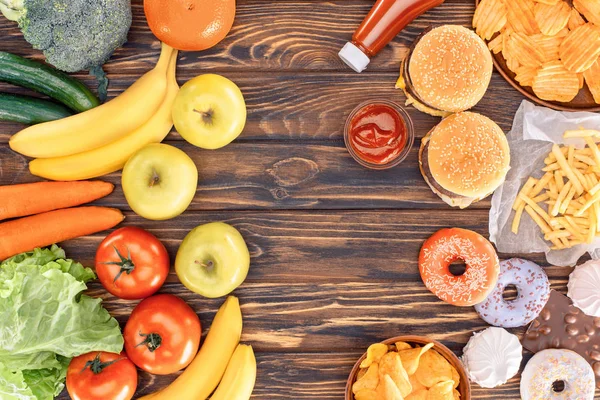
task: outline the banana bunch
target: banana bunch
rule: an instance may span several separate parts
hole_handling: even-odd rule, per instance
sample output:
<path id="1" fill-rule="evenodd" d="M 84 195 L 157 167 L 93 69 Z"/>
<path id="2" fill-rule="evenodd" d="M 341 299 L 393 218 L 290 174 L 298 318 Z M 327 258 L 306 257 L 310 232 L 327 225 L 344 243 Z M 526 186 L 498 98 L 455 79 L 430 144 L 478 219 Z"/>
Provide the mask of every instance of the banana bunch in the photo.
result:
<path id="1" fill-rule="evenodd" d="M 256 362 L 252 347 L 247 345 L 239 344 L 242 330 L 242 317 L 238 298 L 230 296 L 217 312 L 205 341 L 194 360 L 178 378 L 167 387 L 159 391 L 143 397 L 139 400 L 205 400 L 213 393 L 210 400 L 249 400 L 252 393 L 256 378 Z"/>
<path id="2" fill-rule="evenodd" d="M 175 97 L 179 89 L 175 76 L 177 51 L 163 43 L 160 56 L 155 68 L 145 74 L 119 96 L 102 105 L 74 116 L 28 127 L 10 138 L 9 145 L 14 151 L 36 159 L 30 162 L 29 169 L 32 174 L 48 179 L 66 181 L 89 179 L 121 170 L 129 157 L 147 144 L 161 142 L 170 131 L 173 125 L 171 113 Z"/>

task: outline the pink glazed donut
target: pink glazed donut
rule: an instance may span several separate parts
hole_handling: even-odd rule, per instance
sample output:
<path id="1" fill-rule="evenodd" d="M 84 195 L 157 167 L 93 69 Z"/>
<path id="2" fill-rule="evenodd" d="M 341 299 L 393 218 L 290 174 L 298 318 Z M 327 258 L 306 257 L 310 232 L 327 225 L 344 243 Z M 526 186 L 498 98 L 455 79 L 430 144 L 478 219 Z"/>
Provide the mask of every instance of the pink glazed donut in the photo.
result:
<path id="1" fill-rule="evenodd" d="M 547 275 L 539 265 L 527 260 L 514 258 L 500 262 L 500 272 L 496 287 L 484 301 L 474 306 L 481 319 L 492 325 L 505 328 L 523 327 L 536 318 L 548 301 L 550 294 L 550 285 Z M 505 300 L 502 295 L 508 285 L 514 285 L 517 289 L 517 298 L 510 301 Z"/>

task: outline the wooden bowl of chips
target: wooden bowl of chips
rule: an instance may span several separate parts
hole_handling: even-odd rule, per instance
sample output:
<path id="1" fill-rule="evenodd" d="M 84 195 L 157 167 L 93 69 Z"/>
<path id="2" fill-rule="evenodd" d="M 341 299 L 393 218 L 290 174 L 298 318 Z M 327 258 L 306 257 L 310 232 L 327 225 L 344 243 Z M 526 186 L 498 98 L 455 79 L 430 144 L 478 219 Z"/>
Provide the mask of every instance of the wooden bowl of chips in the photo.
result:
<path id="1" fill-rule="evenodd" d="M 587 30 L 582 28 L 580 34 L 571 35 L 569 39 L 572 44 L 569 49 L 559 54 L 559 49 L 566 36 L 583 24 L 594 34 L 593 24 L 587 21 L 585 16 L 579 14 L 570 1 L 561 0 L 554 5 L 538 5 L 531 0 L 510 0 L 511 13 L 507 16 L 520 30 L 511 41 L 503 37 L 505 27 L 499 32 L 495 31 L 502 17 L 498 13 L 499 0 L 487 0 L 484 5 L 486 9 L 474 18 L 476 30 L 490 47 L 495 68 L 506 81 L 528 99 L 543 106 L 560 111 L 584 111 L 595 112 L 600 110 L 600 60 L 593 63 L 591 69 L 587 66 L 599 57 L 597 52 L 592 52 L 589 46 L 596 46 L 599 51 L 600 46 Z M 566 57 L 564 63 L 575 69 L 587 70 L 577 74 L 565 70 L 559 55 Z M 560 15 L 563 11 L 568 19 L 568 26 L 562 27 Z M 543 66 L 533 67 L 538 56 Z M 544 33 L 540 33 L 537 20 L 541 22 Z M 481 0 L 475 0 L 476 7 L 480 6 Z M 537 83 L 533 83 L 535 75 L 539 75 Z M 547 14 L 555 16 L 555 18 L 547 18 Z M 597 44 L 587 44 L 587 40 Z M 571 62 L 572 58 L 578 61 Z M 593 92 L 597 95 L 595 100 Z M 538 72 L 543 68 L 543 73 Z"/>
<path id="2" fill-rule="evenodd" d="M 459 400 L 471 400 L 471 394 L 470 385 L 466 371 L 458 357 L 449 349 L 439 342 L 419 336 L 398 336 L 370 346 L 353 367 L 346 385 L 345 400 L 384 400 L 409 397 L 413 399 Z M 379 375 L 384 375 L 385 379 L 380 388 L 379 382 Z"/>

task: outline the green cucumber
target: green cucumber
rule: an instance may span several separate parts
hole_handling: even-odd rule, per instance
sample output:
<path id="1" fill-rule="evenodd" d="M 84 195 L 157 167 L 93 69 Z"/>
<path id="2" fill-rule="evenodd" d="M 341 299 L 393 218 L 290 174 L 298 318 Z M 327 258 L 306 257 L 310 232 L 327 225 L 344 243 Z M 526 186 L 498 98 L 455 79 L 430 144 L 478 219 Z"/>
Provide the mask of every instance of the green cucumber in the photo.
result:
<path id="1" fill-rule="evenodd" d="M 35 91 L 46 95 L 64 104 L 73 110 L 79 112 L 86 111 L 99 105 L 100 101 L 82 82 L 50 66 L 9 53 L 0 51 L 0 81 L 6 82 L 31 89 Z"/>
<path id="2" fill-rule="evenodd" d="M 72 111 L 62 105 L 46 100 L 29 96 L 12 94 L 0 93 L 0 120 L 18 122 L 30 125 L 50 121 L 67 117 L 72 115 Z"/>

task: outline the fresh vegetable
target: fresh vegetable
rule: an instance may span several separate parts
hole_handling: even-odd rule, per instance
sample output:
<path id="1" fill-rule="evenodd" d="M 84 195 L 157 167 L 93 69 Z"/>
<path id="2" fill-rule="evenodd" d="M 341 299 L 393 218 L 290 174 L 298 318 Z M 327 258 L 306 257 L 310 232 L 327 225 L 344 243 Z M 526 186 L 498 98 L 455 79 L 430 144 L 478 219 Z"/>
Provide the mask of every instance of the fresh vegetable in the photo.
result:
<path id="1" fill-rule="evenodd" d="M 233 24 L 236 10 L 236 0 L 193 0 L 183 1 L 161 0 L 144 0 L 144 9 L 149 26 L 158 39 L 179 50 L 196 51 L 204 50 L 214 46 L 224 38 L 231 29 Z"/>
<path id="2" fill-rule="evenodd" d="M 122 221 L 124 217 L 120 210 L 111 208 L 89 206 L 63 209 L 47 212 L 6 222 L 0 224 L 0 260 L 31 249 L 102 231 L 113 227 Z"/>
<path id="3" fill-rule="evenodd" d="M 130 0 L 0 0 L 0 11 L 10 20 L 17 21 L 25 38 L 35 49 L 42 50 L 48 62 L 63 71 L 72 72 L 87 70 L 99 77 L 99 91 L 103 95 L 106 91 L 106 79 L 101 67 L 110 57 L 114 51 L 126 42 L 132 19 Z"/>
<path id="4" fill-rule="evenodd" d="M 172 108 L 175 97 L 179 89 L 175 75 L 177 56 L 177 51 L 174 51 L 169 64 L 167 88 L 167 94 L 156 114 L 140 127 L 122 138 L 104 146 L 98 148 L 73 155 L 53 158 L 35 159 L 29 163 L 29 170 L 34 175 L 49 179 L 67 181 L 86 179 L 102 176 L 122 169 L 129 158 L 136 152 L 145 146 L 152 143 L 160 143 L 168 134 L 173 126 L 172 115 Z"/>
<path id="5" fill-rule="evenodd" d="M 66 379 L 66 384 L 69 395 L 74 400 L 130 400 L 134 395 L 137 385 L 137 371 L 134 364 L 128 359 L 125 353 L 90 352 L 72 359 L 68 367 Z"/>
<path id="6" fill-rule="evenodd" d="M 176 380 L 167 387 L 159 391 L 143 397 L 139 400 L 204 400 L 210 395 L 220 382 L 231 358 L 239 343 L 242 330 L 242 315 L 237 297 L 229 296 L 217 313 L 202 347 L 190 365 Z"/>
<path id="7" fill-rule="evenodd" d="M 210 149 L 217 149 L 227 145 L 240 135 L 245 126 L 247 114 L 245 101 L 241 91 L 235 83 L 225 77 L 214 74 L 204 74 L 194 78 L 183 85 L 176 98 L 173 107 L 173 121 L 179 134 L 190 143 L 201 148 Z"/>
<path id="8" fill-rule="evenodd" d="M 130 87 L 117 97 L 102 105 L 85 112 L 64 119 L 31 126 L 12 136 L 9 142 L 10 147 L 17 152 L 30 157 L 57 157 L 79 153 L 100 147 L 123 137 L 144 124 L 154 115 L 164 100 L 167 89 L 167 70 L 173 49 L 163 44 L 160 58 L 155 68 L 144 75 Z"/>
<path id="9" fill-rule="evenodd" d="M 99 279 L 108 292 L 116 296 L 125 299 L 142 299 L 155 293 L 162 285 L 166 279 L 170 269 L 170 263 L 167 251 L 163 244 L 152 234 L 140 228 L 134 227 L 126 227 L 115 230 L 102 241 L 97 250 L 95 264 Z"/>
<path id="10" fill-rule="evenodd" d="M 0 93 L 0 121 L 8 121 L 17 122 L 30 125 L 51 121 L 67 117 L 72 115 L 71 111 L 63 106 L 47 100 L 24 95 L 9 94 L 5 93 Z"/>
<path id="11" fill-rule="evenodd" d="M 46 95 L 64 104 L 64 105 L 77 112 L 82 112 L 98 106 L 100 102 L 96 96 L 80 81 L 56 69 L 44 64 L 9 53 L 0 51 L 0 81 L 7 82 L 19 86 L 25 87 Z M 0 7 L 2 2 L 7 0 L 0 0 Z"/>
<path id="12" fill-rule="evenodd" d="M 198 350 L 201 336 L 201 326 L 199 318 L 191 307 L 178 297 L 168 294 L 159 294 L 143 300 L 136 306 L 128 320 L 124 329 L 125 348 L 130 360 L 140 368 L 153 374 L 164 375 L 176 372 L 186 367 L 194 358 Z"/>
<path id="13" fill-rule="evenodd" d="M 109 194 L 113 191 L 114 187 L 112 183 L 100 181 L 85 181 L 83 182 L 42 182 L 23 184 L 0 186 L 0 220 L 31 215 L 63 208 L 75 206 L 90 202 L 103 197 Z"/>
<path id="14" fill-rule="evenodd" d="M 95 277 L 92 270 L 66 258 L 63 250 L 56 246 L 48 249 L 39 249 L 10 258 L 0 264 L 0 398 L 10 400 L 52 400 L 62 389 L 70 358 L 92 351 L 104 351 L 118 353 L 122 350 L 123 340 L 118 323 L 101 305 L 101 300 L 92 298 L 81 293 L 87 288 L 85 283 Z"/>
<path id="15" fill-rule="evenodd" d="M 139 150 L 128 160 L 123 169 L 121 181 L 125 197 L 129 205 L 138 215 L 151 220 L 164 220 L 176 217 L 185 211 L 192 201 L 196 193 L 198 178 L 198 170 L 193 160 L 183 151 L 173 146 L 164 144 L 150 144 Z"/>
<path id="16" fill-rule="evenodd" d="M 206 297 L 214 298 L 223 296 L 228 294 L 241 284 L 246 278 L 250 264 L 250 256 L 248 248 L 241 234 L 233 226 L 220 222 L 215 222 L 196 227 L 186 235 L 178 250 L 175 262 L 176 273 L 183 284 L 192 291 Z"/>
<path id="17" fill-rule="evenodd" d="M 211 397 L 211 400 L 247 400 L 251 397 L 254 387 L 256 379 L 256 359 L 252 347 L 248 345 L 239 344 L 232 356 L 228 364 L 222 379 L 219 385 Z"/>

